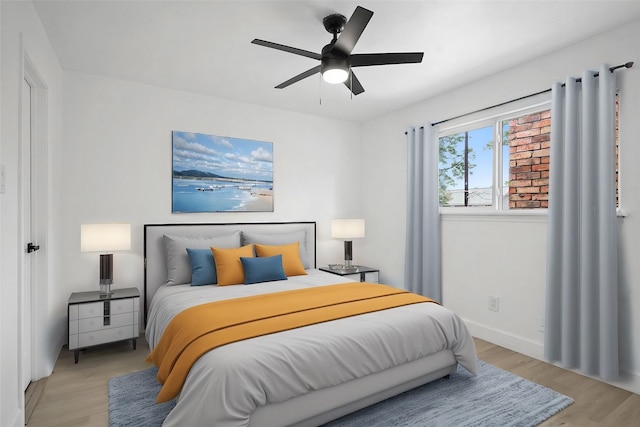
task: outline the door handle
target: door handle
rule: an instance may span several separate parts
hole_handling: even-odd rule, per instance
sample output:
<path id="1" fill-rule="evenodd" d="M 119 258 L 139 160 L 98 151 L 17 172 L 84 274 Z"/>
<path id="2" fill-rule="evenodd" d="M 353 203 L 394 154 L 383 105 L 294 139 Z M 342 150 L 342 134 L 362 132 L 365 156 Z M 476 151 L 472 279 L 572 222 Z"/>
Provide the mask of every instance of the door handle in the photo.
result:
<path id="1" fill-rule="evenodd" d="M 31 242 L 27 244 L 27 253 L 35 252 L 36 251 L 40 249 L 40 247 L 39 245 L 35 245 Z"/>

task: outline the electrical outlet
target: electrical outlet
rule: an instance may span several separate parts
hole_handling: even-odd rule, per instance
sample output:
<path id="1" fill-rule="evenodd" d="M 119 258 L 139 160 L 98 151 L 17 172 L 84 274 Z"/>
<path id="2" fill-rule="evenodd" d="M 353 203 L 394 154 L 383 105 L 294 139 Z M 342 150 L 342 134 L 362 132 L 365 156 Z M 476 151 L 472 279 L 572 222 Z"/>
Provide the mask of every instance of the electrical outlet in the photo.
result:
<path id="1" fill-rule="evenodd" d="M 488 307 L 490 311 L 499 312 L 499 298 L 494 296 L 490 296 L 489 299 L 489 307 Z"/>

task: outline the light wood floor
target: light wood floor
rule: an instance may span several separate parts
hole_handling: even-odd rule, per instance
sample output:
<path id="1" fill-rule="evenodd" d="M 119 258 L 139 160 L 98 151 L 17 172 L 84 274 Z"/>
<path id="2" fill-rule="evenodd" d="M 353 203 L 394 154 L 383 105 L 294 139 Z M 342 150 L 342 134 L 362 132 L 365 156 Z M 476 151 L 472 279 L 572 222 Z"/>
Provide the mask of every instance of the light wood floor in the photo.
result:
<path id="1" fill-rule="evenodd" d="M 144 361 L 148 353 L 148 345 L 142 336 L 138 341 L 137 350 L 133 352 L 128 342 L 81 352 L 79 364 L 74 365 L 73 352 L 63 349 L 56 364 L 52 375 L 44 381 L 43 391 L 36 404 L 27 427 L 77 427 L 81 426 L 104 427 L 108 426 L 107 401 L 107 382 L 109 378 L 150 367 Z M 628 426 L 640 426 L 640 396 L 565 370 L 478 339 L 475 339 L 479 358 L 493 365 L 572 397 L 576 402 L 540 426 L 576 426 L 580 427 L 601 426 L 621 427 Z"/>

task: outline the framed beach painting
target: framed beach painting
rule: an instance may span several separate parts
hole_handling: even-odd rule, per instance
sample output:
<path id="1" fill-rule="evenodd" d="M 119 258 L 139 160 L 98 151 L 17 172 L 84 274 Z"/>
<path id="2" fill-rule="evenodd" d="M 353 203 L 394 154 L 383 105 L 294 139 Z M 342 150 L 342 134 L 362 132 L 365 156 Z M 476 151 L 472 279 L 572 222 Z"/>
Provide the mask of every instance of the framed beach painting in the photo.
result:
<path id="1" fill-rule="evenodd" d="M 273 144 L 268 142 L 179 131 L 172 131 L 172 213 L 218 212 L 273 212 Z"/>

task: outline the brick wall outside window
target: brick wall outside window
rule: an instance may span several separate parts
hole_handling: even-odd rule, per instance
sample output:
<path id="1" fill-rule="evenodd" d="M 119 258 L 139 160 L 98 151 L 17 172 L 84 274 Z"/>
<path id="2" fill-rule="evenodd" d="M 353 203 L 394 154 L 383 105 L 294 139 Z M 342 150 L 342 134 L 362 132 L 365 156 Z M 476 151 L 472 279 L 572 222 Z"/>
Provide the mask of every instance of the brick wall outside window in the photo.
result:
<path id="1" fill-rule="evenodd" d="M 549 173 L 550 145 L 550 133 L 551 127 L 550 110 L 544 111 L 524 116 L 509 121 L 508 141 L 509 147 L 509 209 L 548 208 Z"/>

